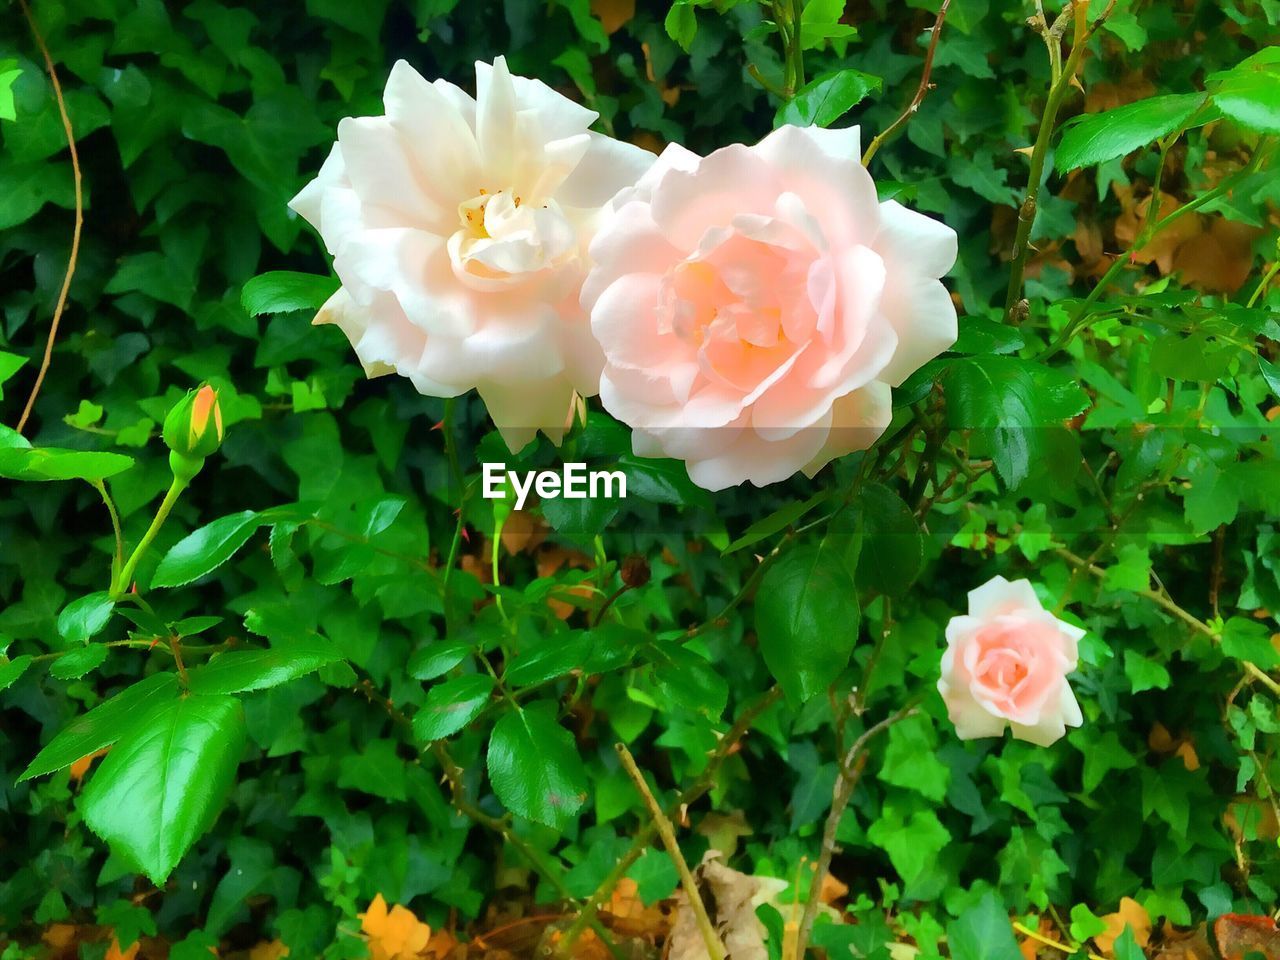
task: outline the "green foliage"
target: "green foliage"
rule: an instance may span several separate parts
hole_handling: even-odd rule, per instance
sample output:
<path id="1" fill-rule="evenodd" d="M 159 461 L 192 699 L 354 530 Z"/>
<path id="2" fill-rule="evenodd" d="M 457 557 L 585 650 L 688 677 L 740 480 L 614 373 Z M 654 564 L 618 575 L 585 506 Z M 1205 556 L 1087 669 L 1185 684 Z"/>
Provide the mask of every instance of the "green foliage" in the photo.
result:
<path id="1" fill-rule="evenodd" d="M 924 957 L 1015 959 L 1009 915 L 1056 910 L 1080 945 L 1124 896 L 1179 924 L 1271 907 L 1280 889 L 1280 864 L 1266 818 L 1280 780 L 1276 633 L 1280 631 L 1280 466 L 1272 432 L 1280 391 L 1274 135 L 1280 132 L 1274 2 L 1122 3 L 1090 43 L 1051 137 L 1029 234 L 1027 283 L 1005 315 L 1009 259 L 1054 66 L 1022 0 L 951 0 L 923 101 L 870 165 L 881 191 L 956 228 L 960 260 L 946 281 L 962 310 L 956 345 L 894 392 L 893 421 L 880 442 L 809 479 L 707 495 L 676 462 L 634 457 L 627 432 L 592 402 L 559 451 L 542 441 L 511 457 L 474 397 L 425 399 L 403 378 L 366 379 L 340 332 L 310 320 L 336 288 L 327 253 L 285 204 L 320 167 L 341 118 L 381 113 L 382 86 L 396 58 L 468 87 L 474 61 L 499 56 L 599 112 L 598 130 L 654 147 L 677 141 L 697 151 L 759 139 L 778 123 L 861 126 L 864 145 L 898 118 L 917 86 L 937 2 L 802 5 L 722 2 L 645 3 L 609 33 L 589 2 L 181 3 L 51 0 L 32 5 L 59 69 L 85 180 L 84 234 L 47 381 L 24 432 L 14 430 L 36 375 L 70 247 L 75 205 L 70 157 L 44 63 L 22 28 L 0 39 L 0 473 L 7 491 L 0 517 L 0 956 L 22 956 L 51 919 L 109 924 L 122 942 L 158 932 L 180 957 L 278 936 L 296 956 L 361 957 L 358 914 L 377 895 L 464 931 L 518 884 L 537 907 L 594 893 L 650 822 L 611 745 L 628 744 L 664 805 L 682 796 L 680 838 L 692 863 L 714 842 L 741 871 L 808 884 L 846 749 L 909 700 L 919 711 L 868 742 L 865 772 L 837 824 L 834 874 L 851 886 L 844 925 L 820 920 L 813 943 L 871 958 L 908 939 Z M 1036 582 L 1047 608 L 1087 630 L 1073 684 L 1086 722 L 1048 749 L 1010 740 L 957 741 L 935 690 L 946 625 L 970 591 L 996 573 Z M 626 501 L 543 500 L 516 514 L 479 496 L 481 462 L 528 470 L 573 461 L 628 473 Z M 202 381 L 216 388 L 227 436 L 177 495 L 159 424 Z M 670 895 L 678 882 L 665 853 L 648 843 L 628 870 L 646 901 Z M 1159 171 L 1161 196 L 1195 209 L 1129 258 Z M 1118 960 L 1141 957 L 1131 932 L 1115 943 Z"/>

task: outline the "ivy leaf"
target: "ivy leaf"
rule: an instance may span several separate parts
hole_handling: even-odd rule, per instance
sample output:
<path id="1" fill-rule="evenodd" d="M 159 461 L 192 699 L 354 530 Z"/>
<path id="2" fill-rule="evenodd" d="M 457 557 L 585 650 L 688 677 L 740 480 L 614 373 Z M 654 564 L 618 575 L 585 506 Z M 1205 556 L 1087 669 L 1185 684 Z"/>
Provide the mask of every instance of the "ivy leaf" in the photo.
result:
<path id="1" fill-rule="evenodd" d="M 209 695 L 238 693 L 267 689 L 286 683 L 343 659 L 335 649 L 317 638 L 283 641 L 268 649 L 226 652 L 218 655 L 205 664 L 189 671 L 189 686 L 192 692 Z"/>
<path id="2" fill-rule="evenodd" d="M 1270 670 L 1280 665 L 1280 655 L 1272 644 L 1270 631 L 1264 623 L 1241 617 L 1231 617 L 1226 621 L 1222 633 L 1221 648 L 1223 653 L 1238 660 L 1251 662 L 1263 670 Z"/>
<path id="3" fill-rule="evenodd" d="M 245 720 L 240 701 L 234 697 L 191 695 L 172 700 L 145 724 L 133 727 L 107 755 L 85 789 L 79 806 L 86 824 L 109 844 L 114 852 L 162 887 L 169 874 L 194 843 L 212 825 L 233 784 L 235 771 L 246 743 Z"/>
<path id="4" fill-rule="evenodd" d="M 586 771 L 571 734 L 557 723 L 554 704 L 544 702 L 513 710 L 500 718 L 494 728 L 487 751 L 487 766 L 491 783 L 499 800 L 516 815 L 561 830 L 567 827 L 584 804 L 588 788 Z"/>
<path id="5" fill-rule="evenodd" d="M 494 686 L 493 678 L 485 674 L 473 674 L 451 679 L 432 687 L 428 692 L 426 701 L 413 718 L 413 729 L 416 738 L 423 742 L 429 742 L 453 735 L 475 719 L 489 702 Z"/>
<path id="6" fill-rule="evenodd" d="M 257 511 L 243 511 L 219 519 L 194 531 L 171 548 L 161 560 L 152 579 L 152 587 L 175 587 L 187 584 L 215 570 L 229 559 L 244 544 L 263 521 Z"/>
<path id="7" fill-rule="evenodd" d="M 138 682 L 69 723 L 39 753 L 18 779 L 19 783 L 32 778 L 49 774 L 115 743 L 130 732 L 134 726 L 147 723 L 153 714 L 175 699 L 177 692 L 177 676 L 172 673 L 158 673 Z"/>
<path id="8" fill-rule="evenodd" d="M 974 906 L 964 911 L 958 918 L 947 924 L 947 940 L 952 960 L 1022 960 L 1022 954 L 1018 947 L 1009 917 L 996 894 L 989 892 Z"/>
<path id="9" fill-rule="evenodd" d="M 303 310 L 318 311 L 341 284 L 336 278 L 290 271 L 273 271 L 255 277 L 245 283 L 241 295 L 241 302 L 245 310 L 252 316 L 290 312 Z"/>
<path id="10" fill-rule="evenodd" d="M 832 537 L 818 545 L 801 547 L 783 554 L 763 576 L 756 599 L 755 623 L 761 652 L 770 670 L 790 700 L 799 704 L 826 690 L 847 665 L 857 638 L 861 611 L 847 551 L 838 547 Z"/>
<path id="11" fill-rule="evenodd" d="M 799 89 L 791 100 L 782 105 L 776 115 L 774 127 L 785 125 L 828 127 L 873 92 L 882 88 L 882 78 L 853 69 L 844 69 L 819 77 Z"/>
<path id="12" fill-rule="evenodd" d="M 1188 124 L 1207 101 L 1206 94 L 1188 93 L 1152 97 L 1099 113 L 1084 116 L 1067 128 L 1055 153 L 1055 166 L 1061 174 L 1083 166 L 1100 164 L 1126 155 Z M 1207 111 L 1199 123 L 1213 119 Z"/>

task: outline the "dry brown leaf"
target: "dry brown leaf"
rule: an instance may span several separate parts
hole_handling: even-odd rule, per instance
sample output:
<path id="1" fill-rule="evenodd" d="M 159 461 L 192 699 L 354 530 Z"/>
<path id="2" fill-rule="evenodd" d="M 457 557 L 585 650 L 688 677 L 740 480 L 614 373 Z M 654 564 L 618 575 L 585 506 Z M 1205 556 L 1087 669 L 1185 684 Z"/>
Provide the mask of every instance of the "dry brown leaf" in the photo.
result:
<path id="1" fill-rule="evenodd" d="M 264 941 L 251 948 L 249 952 L 249 960 L 281 960 L 289 955 L 289 949 L 281 940 Z"/>
<path id="2" fill-rule="evenodd" d="M 1243 960 L 1252 950 L 1271 960 L 1280 957 L 1280 929 L 1270 917 L 1227 914 L 1218 918 L 1214 924 L 1214 934 L 1218 950 L 1224 960 Z"/>
<path id="3" fill-rule="evenodd" d="M 1178 930 L 1166 921 L 1162 930 L 1163 941 L 1154 956 L 1154 960 L 1218 960 L 1215 953 L 1209 942 L 1207 931 L 1205 925 L 1189 930 Z"/>
<path id="4" fill-rule="evenodd" d="M 848 886 L 839 880 L 832 874 L 828 872 L 823 879 L 819 894 L 820 903 L 829 905 L 842 898 L 848 893 Z"/>
<path id="5" fill-rule="evenodd" d="M 431 932 L 429 926 L 423 923 L 407 908 L 397 905 L 389 910 L 383 897 L 379 892 L 366 912 L 358 915 L 362 922 L 361 931 L 367 936 L 372 960 L 410 960 L 421 954 L 430 940 Z"/>
<path id="6" fill-rule="evenodd" d="M 135 960 L 140 949 L 141 943 L 136 941 L 126 950 L 121 950 L 118 940 L 114 936 L 103 960 Z M 255 956 L 252 960 L 259 960 Z"/>
<path id="7" fill-rule="evenodd" d="M 546 539 L 548 527 L 541 517 L 524 510 L 513 510 L 504 522 L 500 538 L 502 545 L 508 554 L 514 555 L 523 552 L 532 552 Z"/>
<path id="8" fill-rule="evenodd" d="M 1208 220 L 1208 226 L 1179 246 L 1173 258 L 1173 267 L 1181 276 L 1183 282 L 1209 292 L 1234 293 L 1248 280 L 1252 267 L 1252 243 L 1262 231 L 1248 225 L 1216 217 Z"/>
<path id="9" fill-rule="evenodd" d="M 99 758 L 106 755 L 111 747 L 107 747 L 83 757 L 71 764 L 69 771 L 71 779 L 77 783 L 81 781 L 88 772 L 94 761 Z"/>
<path id="10" fill-rule="evenodd" d="M 1132 929 L 1134 938 L 1138 946 L 1145 948 L 1150 940 L 1152 925 L 1151 919 L 1144 907 L 1133 899 L 1126 897 L 1120 900 L 1117 912 L 1100 917 L 1106 925 L 1105 931 L 1092 938 L 1101 952 L 1108 955 L 1113 955 L 1114 944 L 1127 926 Z"/>
<path id="11" fill-rule="evenodd" d="M 635 0 L 590 0 L 590 12 L 601 21 L 607 34 L 612 34 L 623 26 L 634 17 L 636 5 Z"/>

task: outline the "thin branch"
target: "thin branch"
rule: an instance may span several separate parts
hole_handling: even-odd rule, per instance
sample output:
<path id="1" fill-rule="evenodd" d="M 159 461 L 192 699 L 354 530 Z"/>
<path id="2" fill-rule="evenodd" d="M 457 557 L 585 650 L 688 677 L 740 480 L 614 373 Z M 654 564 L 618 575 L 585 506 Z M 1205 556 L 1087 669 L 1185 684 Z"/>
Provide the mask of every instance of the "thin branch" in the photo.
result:
<path id="1" fill-rule="evenodd" d="M 17 1 L 27 21 L 45 62 L 69 148 L 73 172 L 75 216 L 71 247 L 67 267 L 52 318 L 40 367 L 16 428 L 19 433 L 24 430 L 51 364 L 52 352 L 76 268 L 83 223 L 83 200 L 82 179 L 74 133 L 52 57 L 26 0 Z"/>
<path id="2" fill-rule="evenodd" d="M 745 708 L 735 723 L 721 740 L 699 778 L 678 797 L 669 809 L 671 817 L 677 817 L 712 788 L 722 763 L 739 748 L 740 742 L 757 718 L 782 696 L 781 688 L 774 686 Z M 556 952 L 559 957 L 570 957 L 574 945 L 584 930 L 595 918 L 600 908 L 610 897 L 614 889 L 653 840 L 657 828 L 651 820 L 637 832 L 630 847 L 591 896 L 557 945 Z"/>
<path id="3" fill-rule="evenodd" d="M 863 155 L 861 161 L 864 167 L 869 165 L 871 160 L 885 142 L 914 115 L 930 88 L 929 82 L 935 54 L 951 0 L 943 0 L 931 32 L 931 37 L 924 61 L 920 83 L 911 101 L 899 117 L 871 141 Z"/>
<path id="4" fill-rule="evenodd" d="M 615 749 L 627 773 L 643 799 L 666 849 L 677 869 L 688 901 L 692 909 L 703 940 L 711 960 L 725 960 L 725 950 L 711 922 L 697 887 L 696 881 L 678 845 L 671 822 L 665 815 L 646 782 L 632 755 L 624 744 L 616 743 Z"/>
<path id="5" fill-rule="evenodd" d="M 821 890 L 835 851 L 839 824 L 863 772 L 867 759 L 866 746 L 873 738 L 895 724 L 918 713 L 918 705 L 909 704 L 885 719 L 880 721 L 863 732 L 852 745 L 843 760 L 833 794 L 832 806 L 826 821 L 820 855 L 812 880 L 809 897 L 800 923 L 796 944 L 795 956 L 802 959 L 821 901 Z"/>

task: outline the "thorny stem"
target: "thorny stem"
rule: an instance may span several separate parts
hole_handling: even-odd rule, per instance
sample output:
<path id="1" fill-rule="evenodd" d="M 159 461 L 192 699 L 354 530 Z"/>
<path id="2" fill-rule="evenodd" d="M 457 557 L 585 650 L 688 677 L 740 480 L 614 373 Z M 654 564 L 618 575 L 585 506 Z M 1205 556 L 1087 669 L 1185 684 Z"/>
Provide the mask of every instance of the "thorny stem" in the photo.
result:
<path id="1" fill-rule="evenodd" d="M 1050 142 L 1055 129 L 1058 112 L 1075 78 L 1076 72 L 1090 39 L 1111 13 L 1117 0 L 1110 0 L 1102 14 L 1090 25 L 1080 26 L 1081 21 L 1077 17 L 1077 32 L 1068 59 L 1056 79 L 1051 85 L 1032 152 L 1027 194 L 1019 210 L 1018 224 L 1012 254 L 1011 270 L 1005 305 L 1005 321 L 1010 322 L 1021 297 L 1026 263 L 1029 250 L 1029 237 L 1037 209 L 1037 202 Z"/>
<path id="2" fill-rule="evenodd" d="M 921 79 L 913 98 L 897 119 L 896 119 L 870 142 L 861 159 L 862 165 L 866 167 L 884 143 L 900 129 L 914 115 L 930 88 L 929 82 L 935 54 L 951 0 L 943 0 L 931 32 L 931 37 L 924 61 Z"/>
<path id="3" fill-rule="evenodd" d="M 679 817 L 684 809 L 699 799 L 713 787 L 716 777 L 723 762 L 738 749 L 740 742 L 757 718 L 782 696 L 781 688 L 774 686 L 742 710 L 738 719 L 721 740 L 698 780 L 679 795 L 669 810 L 672 817 Z M 559 957 L 570 957 L 575 943 L 587 926 L 591 924 L 603 903 L 609 899 L 614 889 L 651 843 L 656 832 L 656 827 L 651 820 L 637 832 L 630 847 L 591 896 L 557 945 L 556 952 Z"/>
<path id="4" fill-rule="evenodd" d="M 138 564 L 162 527 L 181 494 L 186 489 L 188 482 L 175 476 L 149 527 L 112 584 L 111 593 L 113 597 L 119 597 L 128 591 L 135 575 Z"/>
<path id="5" fill-rule="evenodd" d="M 821 850 L 812 880 L 809 897 L 800 924 L 796 943 L 795 956 L 802 959 L 821 901 L 821 891 L 824 879 L 828 874 L 836 846 L 839 824 L 864 770 L 867 758 L 865 751 L 867 744 L 876 736 L 895 724 L 918 713 L 918 705 L 910 704 L 869 728 L 857 738 L 844 757 L 833 793 L 832 805 L 825 824 Z"/>
<path id="6" fill-rule="evenodd" d="M 16 427 L 18 434 L 24 430 L 51 364 L 52 352 L 69 293 L 69 289 L 76 270 L 83 223 L 83 189 L 77 147 L 59 79 L 52 57 L 26 0 L 17 0 L 29 26 L 46 65 L 69 149 L 73 175 L 75 218 L 67 267 L 56 303 L 37 376 Z"/>
<path id="7" fill-rule="evenodd" d="M 679 873 L 687 900 L 694 913 L 699 930 L 711 960 L 725 960 L 725 950 L 710 920 L 698 889 L 696 881 L 678 845 L 671 822 L 665 815 L 646 782 L 632 755 L 623 743 L 616 743 L 615 747 L 622 764 L 637 790 L 641 795 L 666 849 Z"/>

